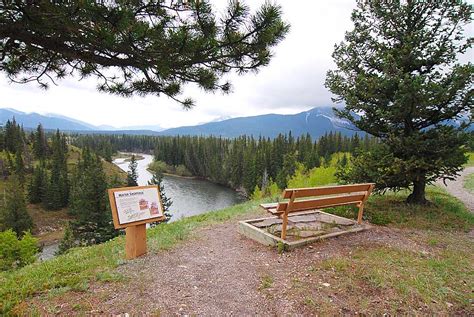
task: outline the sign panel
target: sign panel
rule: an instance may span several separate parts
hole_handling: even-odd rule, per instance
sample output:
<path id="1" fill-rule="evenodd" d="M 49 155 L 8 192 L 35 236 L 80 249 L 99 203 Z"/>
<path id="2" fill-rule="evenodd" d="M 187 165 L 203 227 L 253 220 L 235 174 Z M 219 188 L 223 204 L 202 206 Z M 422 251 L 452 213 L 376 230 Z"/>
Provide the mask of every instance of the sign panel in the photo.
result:
<path id="1" fill-rule="evenodd" d="M 164 220 L 164 214 L 158 186 L 141 186 L 121 188 L 109 189 L 109 195 L 115 228 L 123 228 L 136 225 Z"/>

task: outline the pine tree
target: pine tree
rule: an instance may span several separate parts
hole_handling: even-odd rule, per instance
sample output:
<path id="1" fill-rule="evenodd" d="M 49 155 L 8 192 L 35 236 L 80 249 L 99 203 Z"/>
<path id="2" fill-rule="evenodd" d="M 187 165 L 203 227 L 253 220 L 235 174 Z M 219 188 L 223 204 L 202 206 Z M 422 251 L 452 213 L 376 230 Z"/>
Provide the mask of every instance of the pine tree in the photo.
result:
<path id="1" fill-rule="evenodd" d="M 67 166 L 67 147 L 64 136 L 62 136 L 58 130 L 53 137 L 52 144 L 52 160 L 51 164 L 52 166 L 47 188 L 44 202 L 48 210 L 57 210 L 67 206 L 69 199 L 69 184 Z"/>
<path id="2" fill-rule="evenodd" d="M 33 222 L 31 217 L 27 211 L 25 197 L 20 182 L 16 176 L 14 176 L 9 178 L 3 199 L 3 206 L 0 206 L 0 223 L 3 228 L 1 230 L 6 230 L 11 229 L 16 232 L 18 236 L 22 236 L 25 231 L 31 230 L 33 226 Z"/>
<path id="3" fill-rule="evenodd" d="M 98 90 L 123 96 L 140 95 L 165 95 L 182 103 L 184 107 L 192 107 L 193 101 L 189 98 L 181 99 L 182 86 L 186 83 L 193 83 L 207 91 L 229 92 L 230 84 L 220 79 L 233 70 L 243 73 L 259 69 L 269 63 L 272 55 L 271 50 L 286 36 L 290 26 L 282 20 L 280 6 L 267 2 L 253 15 L 248 7 L 239 1 L 231 1 L 224 15 L 217 15 L 208 1 L 112 1 L 108 2 L 75 0 L 59 4 L 52 2 L 6 2 L 0 6 L 0 41 L 1 45 L 0 68 L 12 81 L 19 83 L 35 81 L 43 88 L 48 88 L 48 79 L 58 79 L 75 74 L 82 78 L 93 76 L 99 81 Z"/>
<path id="4" fill-rule="evenodd" d="M 25 179 L 25 175 L 26 173 L 23 158 L 22 154 L 20 150 L 17 150 L 16 154 L 15 155 L 15 164 L 14 162 L 15 168 L 14 173 L 17 177 L 21 188 L 24 188 Z"/>
<path id="5" fill-rule="evenodd" d="M 355 28 L 346 34 L 344 42 L 337 45 L 333 54 L 337 69 L 327 72 L 326 86 L 336 95 L 335 101 L 345 101 L 345 110 L 335 110 L 339 116 L 349 120 L 358 128 L 380 139 L 379 150 L 367 154 L 367 160 L 361 155 L 355 166 L 362 166 L 361 170 L 352 172 L 354 181 L 376 181 L 378 189 L 391 188 L 412 188 L 412 192 L 406 202 L 421 204 L 426 202 L 425 193 L 426 185 L 438 179 L 453 179 L 461 169 L 465 160 L 464 151 L 465 137 L 463 131 L 465 124 L 458 127 L 447 124 L 451 120 L 459 119 L 464 115 L 468 116 L 468 123 L 472 120 L 473 98 L 474 67 L 472 63 L 460 64 L 458 57 L 472 47 L 472 38 L 466 38 L 463 30 L 472 20 L 472 6 L 460 1 L 407 1 L 403 2 L 359 1 L 352 17 Z M 376 178 L 366 179 L 364 173 L 377 168 L 385 172 L 371 175 Z M 372 161 L 376 166 L 367 165 Z"/>
<path id="6" fill-rule="evenodd" d="M 165 188 L 163 182 L 163 175 L 161 172 L 157 171 L 153 171 L 152 175 L 152 179 L 148 181 L 148 185 L 157 185 L 160 191 L 160 196 L 163 207 L 164 208 L 165 222 L 167 222 L 171 219 L 172 215 L 170 212 L 170 208 L 172 204 L 172 200 L 168 197 L 166 195 Z"/>
<path id="7" fill-rule="evenodd" d="M 285 188 L 287 187 L 288 179 L 295 173 L 297 160 L 296 159 L 297 153 L 293 152 L 294 153 L 289 153 L 284 156 L 282 169 L 279 172 L 277 176 L 276 182 L 279 188 Z"/>
<path id="8" fill-rule="evenodd" d="M 127 186 L 138 186 L 138 184 L 137 179 L 138 181 L 137 165 L 138 165 L 136 161 L 135 155 L 132 155 L 129 165 L 129 170 L 127 173 Z"/>
<path id="9" fill-rule="evenodd" d="M 43 161 L 38 167 L 34 168 L 32 177 L 31 178 L 30 183 L 28 187 L 28 194 L 29 202 L 33 204 L 41 203 L 44 199 L 46 194 L 47 184 L 47 177 Z"/>
<path id="10" fill-rule="evenodd" d="M 111 213 L 107 205 L 106 191 L 107 187 L 106 178 L 100 157 L 90 152 L 89 149 L 85 148 L 74 172 L 74 176 L 72 182 L 72 188 L 70 206 L 70 212 L 78 219 L 70 223 L 74 238 L 78 243 L 87 245 L 99 243 L 106 241 L 118 235 L 118 231 L 114 229 L 112 221 Z"/>
<path id="11" fill-rule="evenodd" d="M 33 135 L 33 151 L 36 158 L 40 160 L 44 160 L 46 158 L 48 150 L 48 146 L 46 137 L 44 131 L 43 127 L 40 123 L 37 128 L 35 133 Z"/>

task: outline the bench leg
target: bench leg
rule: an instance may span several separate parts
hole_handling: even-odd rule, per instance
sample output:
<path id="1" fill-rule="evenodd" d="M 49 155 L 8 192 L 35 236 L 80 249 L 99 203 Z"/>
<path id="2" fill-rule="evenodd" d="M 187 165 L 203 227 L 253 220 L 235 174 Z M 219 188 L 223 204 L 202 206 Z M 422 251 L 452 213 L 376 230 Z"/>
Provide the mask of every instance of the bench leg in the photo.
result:
<path id="1" fill-rule="evenodd" d="M 359 208 L 357 222 L 359 224 L 363 223 L 362 222 L 362 218 L 363 214 L 364 206 L 365 205 L 361 204 L 360 203 Z"/>
<path id="2" fill-rule="evenodd" d="M 286 213 L 285 212 L 282 218 L 282 224 L 281 239 L 285 240 L 286 238 L 286 234 L 288 222 L 288 214 Z"/>

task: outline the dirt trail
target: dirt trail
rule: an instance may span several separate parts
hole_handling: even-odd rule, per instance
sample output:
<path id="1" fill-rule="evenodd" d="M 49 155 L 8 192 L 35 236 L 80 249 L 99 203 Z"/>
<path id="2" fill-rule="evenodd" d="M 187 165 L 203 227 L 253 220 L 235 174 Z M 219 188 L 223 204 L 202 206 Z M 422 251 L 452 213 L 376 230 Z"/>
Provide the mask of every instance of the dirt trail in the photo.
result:
<path id="1" fill-rule="evenodd" d="M 466 176 L 474 172 L 474 167 L 467 167 L 461 172 L 460 176 L 455 179 L 457 180 L 451 181 L 446 181 L 446 185 L 441 181 L 437 182 L 440 186 L 444 188 L 452 195 L 456 197 L 462 201 L 470 211 L 474 213 L 474 194 L 470 193 L 467 189 L 464 188 L 464 180 Z"/>
<path id="2" fill-rule="evenodd" d="M 82 312 L 90 314 L 103 314 L 158 315 L 239 316 L 311 315 L 315 313 L 304 302 L 306 296 L 295 281 L 299 283 L 309 283 L 324 290 L 317 296 L 331 302 L 335 295 L 327 293 L 330 288 L 325 285 L 332 277 L 311 273 L 312 267 L 317 266 L 325 259 L 340 255 L 345 257 L 350 256 L 355 247 L 371 248 L 377 245 L 388 245 L 401 249 L 419 250 L 424 248 L 408 237 L 406 233 L 393 229 L 377 227 L 367 231 L 321 242 L 311 246 L 280 255 L 273 249 L 259 244 L 240 235 L 234 221 L 200 230 L 197 237 L 169 251 L 153 254 L 125 263 L 117 271 L 125 276 L 125 283 L 93 283 L 87 292 L 70 293 L 42 302 L 31 303 L 43 312 L 51 312 L 46 306 L 55 307 L 54 312 L 61 314 L 75 314 L 78 303 L 82 303 Z M 338 313 L 356 313 L 351 307 L 351 303 L 342 302 Z"/>

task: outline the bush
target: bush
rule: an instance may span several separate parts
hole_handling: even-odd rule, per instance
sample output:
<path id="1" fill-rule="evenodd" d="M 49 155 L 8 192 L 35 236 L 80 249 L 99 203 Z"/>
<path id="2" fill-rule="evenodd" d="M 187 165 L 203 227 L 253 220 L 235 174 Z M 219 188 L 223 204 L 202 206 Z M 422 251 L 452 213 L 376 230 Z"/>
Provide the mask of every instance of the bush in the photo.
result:
<path id="1" fill-rule="evenodd" d="M 36 254 L 38 251 L 38 240 L 32 236 L 29 232 L 25 232 L 22 238 L 19 240 L 15 232 L 11 229 L 0 233 L 0 271 L 5 271 L 24 266 L 28 264 L 33 263 L 36 259 Z"/>
<path id="2" fill-rule="evenodd" d="M 288 188 L 293 188 L 312 187 L 333 184 L 337 183 L 337 180 L 335 176 L 336 167 L 332 166 L 326 167 L 317 167 L 307 171 L 302 164 L 298 164 L 297 170 L 293 176 L 289 179 L 288 184 Z"/>

